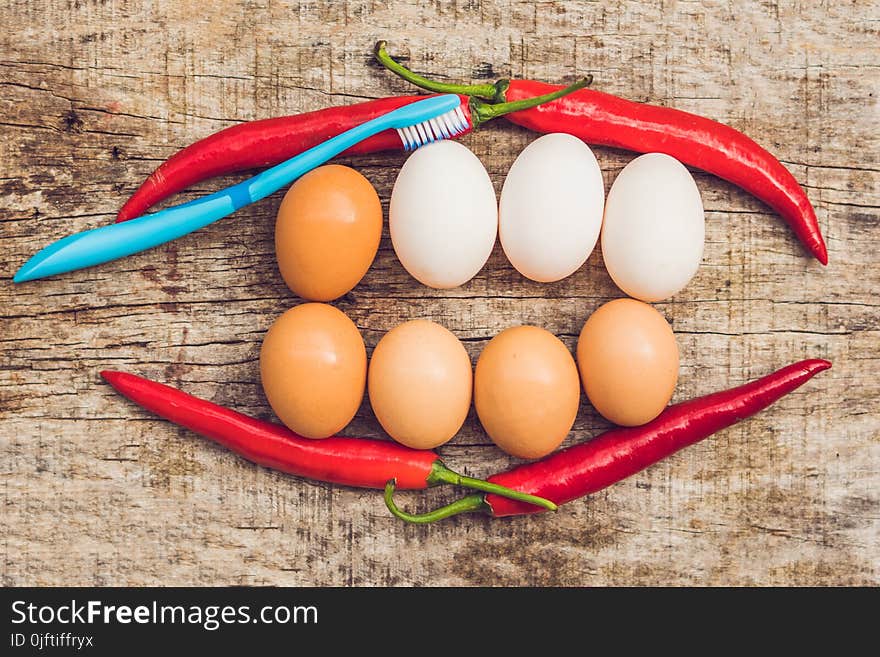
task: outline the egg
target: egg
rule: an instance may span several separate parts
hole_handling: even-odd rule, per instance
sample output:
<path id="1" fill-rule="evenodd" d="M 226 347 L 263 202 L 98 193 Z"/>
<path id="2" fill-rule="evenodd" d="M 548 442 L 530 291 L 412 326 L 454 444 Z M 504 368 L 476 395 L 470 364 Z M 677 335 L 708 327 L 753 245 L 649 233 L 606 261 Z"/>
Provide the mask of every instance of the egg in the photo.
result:
<path id="1" fill-rule="evenodd" d="M 445 443 L 457 433 L 466 418 L 471 402 L 473 380 L 471 362 L 467 352 L 456 336 L 439 324 L 426 320 L 413 320 L 400 325 L 385 334 L 374 349 L 370 362 L 368 378 L 368 393 L 372 408 L 380 424 L 393 439 L 414 449 L 430 449 Z"/>
<path id="2" fill-rule="evenodd" d="M 504 330 L 493 338 L 483 350 L 476 365 L 474 381 L 474 402 L 479 419 L 489 436 L 500 449 L 516 457 L 531 459 L 542 457 L 556 449 L 567 436 L 577 415 L 580 395 L 580 386 L 575 362 L 565 345 L 549 331 L 533 326 L 519 326 Z"/>
<path id="3" fill-rule="evenodd" d="M 285 195 L 278 211 L 275 230 L 276 257 L 282 277 L 291 291 L 305 299 L 317 301 L 330 301 L 345 294 L 355 287 L 368 270 L 376 255 L 381 235 L 383 218 L 381 204 L 376 190 L 365 177 L 353 169 L 339 165 L 326 165 L 310 171 L 294 183 Z"/>
<path id="4" fill-rule="evenodd" d="M 634 159 L 617 176 L 608 194 L 601 240 L 602 254 L 608 271 L 615 284 L 628 295 L 649 302 L 667 299 L 684 288 L 697 272 L 703 254 L 705 231 L 704 211 L 700 193 L 693 178 L 684 165 L 668 155 L 651 152 Z"/>
<path id="5" fill-rule="evenodd" d="M 430 287 L 444 289 L 460 286 L 475 276 L 486 262 L 493 248 L 497 232 L 498 216 L 497 201 L 492 183 L 483 165 L 471 151 L 458 142 L 443 140 L 417 149 L 405 162 L 396 179 L 392 192 L 389 213 L 389 226 L 393 247 L 404 268 L 417 280 Z"/>
<path id="6" fill-rule="evenodd" d="M 590 316 L 580 334 L 577 346 L 577 359 L 583 388 L 594 408 L 609 421 L 625 426 L 638 426 L 651 420 L 661 413 L 671 399 L 678 378 L 679 362 L 679 351 L 671 326 L 659 312 L 648 304 L 632 299 L 617 299 L 603 305 Z"/>
<path id="7" fill-rule="evenodd" d="M 544 135 L 531 143 L 519 154 L 508 172 L 501 193 L 499 217 L 499 235 L 504 252 L 513 266 L 527 278 L 540 282 L 558 281 L 572 274 L 585 263 L 596 244 L 601 229 L 605 197 L 602 175 L 594 154 L 584 142 L 568 134 L 557 133 Z"/>
<path id="8" fill-rule="evenodd" d="M 343 429 L 355 415 L 363 398 L 366 380 L 367 360 L 364 342 L 356 326 L 344 313 L 327 304 L 308 303 L 289 309 L 272 324 L 263 341 L 260 354 L 260 369 L 263 388 L 271 407 L 284 424 L 296 433 L 309 438 L 325 438 Z"/>

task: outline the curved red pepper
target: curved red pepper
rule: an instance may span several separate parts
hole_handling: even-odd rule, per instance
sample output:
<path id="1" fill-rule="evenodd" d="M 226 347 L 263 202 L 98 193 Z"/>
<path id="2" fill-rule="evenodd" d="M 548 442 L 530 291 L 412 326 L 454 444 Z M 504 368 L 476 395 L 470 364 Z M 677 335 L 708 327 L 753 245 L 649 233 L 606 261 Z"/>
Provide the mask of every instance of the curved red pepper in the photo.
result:
<path id="1" fill-rule="evenodd" d="M 119 211 L 116 221 L 123 221 L 140 216 L 158 202 L 203 180 L 236 172 L 275 165 L 323 142 L 330 138 L 399 107 L 424 98 L 424 96 L 403 96 L 372 100 L 347 106 L 333 107 L 301 114 L 241 123 L 219 131 L 182 149 L 160 165 L 141 185 Z M 357 144 L 342 154 L 351 155 L 403 149 L 400 139 L 395 130 L 387 130 Z M 467 97 L 462 96 L 462 108 L 472 126 Z"/>
<path id="2" fill-rule="evenodd" d="M 661 152 L 732 183 L 761 200 L 778 213 L 812 254 L 824 265 L 828 262 L 826 246 L 812 205 L 794 176 L 771 154 L 746 135 L 724 124 L 680 110 L 631 101 L 590 89 L 583 89 L 551 103 L 508 115 L 506 120 L 540 133 L 563 132 L 571 134 L 588 143 L 639 152 Z M 511 80 L 505 96 L 508 101 L 554 91 L 558 86 L 527 80 Z"/>
<path id="3" fill-rule="evenodd" d="M 812 254 L 823 264 L 827 264 L 827 250 L 813 209 L 805 193 L 789 171 L 771 154 L 747 136 L 728 126 L 700 116 L 674 109 L 630 101 L 602 92 L 585 89 L 541 106 L 524 109 L 506 116 L 513 123 L 543 133 L 564 132 L 575 136 L 590 144 L 610 146 L 642 153 L 661 152 L 734 183 L 766 203 L 780 214 Z M 557 86 L 529 80 L 500 80 L 492 84 L 465 85 L 434 81 L 423 77 L 396 62 L 387 52 L 385 41 L 378 41 L 375 48 L 375 57 L 384 67 L 418 87 L 438 93 L 460 93 L 497 102 L 514 102 L 518 99 L 555 90 Z"/>
<path id="4" fill-rule="evenodd" d="M 831 367 L 829 360 L 811 359 L 792 364 L 764 377 L 741 386 L 670 406 L 654 420 L 642 426 L 609 430 L 590 441 L 561 450 L 542 460 L 525 464 L 489 478 L 491 482 L 548 499 L 560 505 L 603 489 L 636 473 L 684 448 L 702 440 L 716 432 L 755 414 L 803 384 L 816 374 Z M 425 523 L 461 513 L 480 511 L 496 517 L 530 514 L 542 511 L 532 505 L 504 499 L 491 495 L 471 495 L 440 509 L 420 515 L 412 515 L 399 510 L 392 501 L 393 483 L 386 485 L 386 503 L 395 515 L 410 522 Z"/>
<path id="5" fill-rule="evenodd" d="M 299 436 L 283 426 L 253 418 L 188 394 L 169 386 L 127 373 L 103 370 L 100 375 L 122 395 L 162 417 L 212 440 L 255 463 L 290 474 L 327 482 L 365 488 L 382 488 L 391 477 L 397 479 L 403 488 L 420 489 L 439 484 L 455 484 L 529 500 L 549 510 L 555 510 L 556 506 L 548 501 L 456 473 L 445 466 L 436 453 L 428 450 L 414 450 L 390 441 L 337 437 L 314 440 Z"/>
<path id="6" fill-rule="evenodd" d="M 560 451 L 541 461 L 520 466 L 508 472 L 490 477 L 490 481 L 544 497 L 560 504 L 594 493 L 634 474 L 688 446 L 761 411 L 820 372 L 831 367 L 830 361 L 814 359 L 792 364 L 764 377 L 741 386 L 670 406 L 654 420 L 640 427 L 613 429 L 588 442 Z M 489 495 L 485 499 L 495 517 L 538 512 L 538 508 L 514 503 Z"/>
<path id="7" fill-rule="evenodd" d="M 300 437 L 281 425 L 257 419 L 193 396 L 169 386 L 124 372 L 102 371 L 101 376 L 122 395 L 162 417 L 212 440 L 257 464 L 287 473 L 312 479 L 356 487 L 381 488 L 390 477 L 398 477 L 403 488 L 420 489 L 428 487 L 433 464 L 439 459 L 434 452 L 409 449 L 389 441 L 337 437 L 315 440 Z"/>

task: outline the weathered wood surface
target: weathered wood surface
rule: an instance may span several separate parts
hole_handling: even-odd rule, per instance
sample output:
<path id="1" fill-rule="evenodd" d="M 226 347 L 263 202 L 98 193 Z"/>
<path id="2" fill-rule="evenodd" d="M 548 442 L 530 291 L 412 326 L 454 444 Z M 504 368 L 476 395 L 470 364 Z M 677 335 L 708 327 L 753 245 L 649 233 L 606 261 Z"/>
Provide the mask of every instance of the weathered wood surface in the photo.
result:
<path id="1" fill-rule="evenodd" d="M 0 280 L 0 474 L 3 490 L 2 571 L 5 584 L 548 584 L 877 584 L 880 580 L 878 476 L 880 449 L 878 208 L 880 204 L 878 105 L 880 6 L 875 2 L 534 2 L 156 3 L 135 2 L 5 3 L 0 36 Z M 788 229 L 763 205 L 718 179 L 697 174 L 708 217 L 705 262 L 689 288 L 658 308 L 674 323 L 683 358 L 676 400 L 736 385 L 802 357 L 829 357 L 835 367 L 760 415 L 588 500 L 570 504 L 554 516 L 503 521 L 469 517 L 426 528 L 402 525 L 387 514 L 379 494 L 304 481 L 258 468 L 125 402 L 99 381 L 98 370 L 113 367 L 146 375 L 258 416 L 272 417 L 258 383 L 257 353 L 264 331 L 277 315 L 297 302 L 282 283 L 273 259 L 272 225 L 280 194 L 186 239 L 123 261 L 18 287 L 10 283 L 14 270 L 39 247 L 65 234 L 109 222 L 124 199 L 161 160 L 192 141 L 232 123 L 404 92 L 408 87 L 370 64 L 371 44 L 382 36 L 420 72 L 457 79 L 520 75 L 559 82 L 591 70 L 601 90 L 710 115 L 747 132 L 779 156 L 807 188 L 829 244 L 828 269 L 807 257 Z M 361 285 L 337 305 L 354 319 L 372 348 L 385 330 L 410 317 L 435 318 L 463 338 L 473 358 L 500 329 L 521 322 L 544 326 L 572 345 L 586 317 L 603 301 L 619 296 L 596 253 L 577 274 L 553 286 L 526 282 L 497 250 L 479 277 L 460 289 L 438 292 L 421 287 L 402 270 L 385 235 L 377 261 Z M 509 165 L 534 135 L 501 123 L 464 139 L 486 165 L 498 190 Z M 453 466 L 484 476 L 512 462 L 490 445 L 472 413 L 460 435 L 441 452 Z M 375 184 L 386 204 L 402 155 L 360 157 L 353 163 Z M 570 441 L 584 440 L 608 426 L 584 402 Z M 607 185 L 632 155 L 597 148 Z M 366 403 L 347 432 L 382 436 Z M 450 498 L 453 490 L 400 498 L 413 508 Z"/>

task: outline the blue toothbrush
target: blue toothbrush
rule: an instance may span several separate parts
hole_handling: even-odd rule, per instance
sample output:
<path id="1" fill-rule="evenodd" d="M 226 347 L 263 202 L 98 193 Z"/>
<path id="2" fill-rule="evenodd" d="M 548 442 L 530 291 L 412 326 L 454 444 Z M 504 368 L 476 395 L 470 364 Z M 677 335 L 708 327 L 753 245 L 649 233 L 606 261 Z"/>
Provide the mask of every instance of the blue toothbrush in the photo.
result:
<path id="1" fill-rule="evenodd" d="M 247 180 L 199 199 L 121 223 L 116 223 L 68 236 L 44 248 L 28 260 L 16 273 L 13 279 L 16 283 L 38 279 L 107 262 L 157 246 L 197 230 L 271 194 L 360 141 L 388 129 L 396 129 L 407 151 L 437 140 L 453 137 L 470 127 L 457 95 L 449 94 L 427 98 L 396 109 L 340 134 Z"/>

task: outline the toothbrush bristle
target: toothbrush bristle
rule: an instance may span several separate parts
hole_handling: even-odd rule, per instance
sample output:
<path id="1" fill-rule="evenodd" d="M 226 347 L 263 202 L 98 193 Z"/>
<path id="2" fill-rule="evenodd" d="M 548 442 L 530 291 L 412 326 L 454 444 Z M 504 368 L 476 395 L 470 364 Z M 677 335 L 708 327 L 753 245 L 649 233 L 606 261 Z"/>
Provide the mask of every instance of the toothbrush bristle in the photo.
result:
<path id="1" fill-rule="evenodd" d="M 396 129 L 406 151 L 410 151 L 432 142 L 444 139 L 452 138 L 464 132 L 471 126 L 460 105 L 454 109 L 439 116 L 409 127 Z"/>

